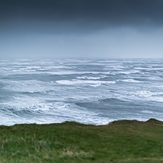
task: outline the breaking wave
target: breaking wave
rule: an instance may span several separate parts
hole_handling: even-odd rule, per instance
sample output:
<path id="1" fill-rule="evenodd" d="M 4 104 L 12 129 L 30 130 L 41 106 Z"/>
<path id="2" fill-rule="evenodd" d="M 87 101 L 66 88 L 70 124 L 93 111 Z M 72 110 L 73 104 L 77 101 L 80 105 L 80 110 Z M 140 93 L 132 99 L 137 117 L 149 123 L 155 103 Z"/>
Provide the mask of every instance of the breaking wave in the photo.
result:
<path id="1" fill-rule="evenodd" d="M 48 60 L 42 61 L 26 60 L 14 61 L 0 60 L 0 116 L 1 120 L 0 125 L 11 125 L 19 123 L 58 123 L 66 121 L 75 121 L 88 124 L 93 124 L 97 125 L 106 124 L 112 121 L 122 119 L 131 119 L 146 120 L 150 118 L 155 118 L 163 120 L 163 74 L 163 61 L 159 60 L 101 60 L 88 60 L 67 59 L 63 60 Z"/>

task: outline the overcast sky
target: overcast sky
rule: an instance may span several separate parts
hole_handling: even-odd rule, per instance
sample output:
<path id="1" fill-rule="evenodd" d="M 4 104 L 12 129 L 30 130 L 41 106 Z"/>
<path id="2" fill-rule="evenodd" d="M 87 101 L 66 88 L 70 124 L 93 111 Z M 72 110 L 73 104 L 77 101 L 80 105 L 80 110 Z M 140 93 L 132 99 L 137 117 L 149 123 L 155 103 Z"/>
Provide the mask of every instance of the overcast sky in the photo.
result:
<path id="1" fill-rule="evenodd" d="M 40 57 L 57 57 L 55 58 L 64 57 L 68 58 L 71 57 L 105 57 L 124 58 L 129 57 L 140 58 L 141 57 L 152 58 L 150 57 L 159 58 L 163 57 L 163 0 L 2 0 L 0 3 L 0 58 L 17 58 Z"/>

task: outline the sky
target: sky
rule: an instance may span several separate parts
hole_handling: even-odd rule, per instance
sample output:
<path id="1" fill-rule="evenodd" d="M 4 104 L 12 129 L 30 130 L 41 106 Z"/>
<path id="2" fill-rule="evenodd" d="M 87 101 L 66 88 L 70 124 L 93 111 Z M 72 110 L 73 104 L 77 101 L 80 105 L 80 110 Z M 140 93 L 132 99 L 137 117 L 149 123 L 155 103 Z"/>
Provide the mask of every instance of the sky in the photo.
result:
<path id="1" fill-rule="evenodd" d="M 41 57 L 46 58 L 53 57 L 60 58 L 87 57 L 94 58 L 96 57 L 101 58 L 105 57 L 110 58 L 163 58 L 163 0 L 0 0 L 0 58 L 33 58 Z"/>

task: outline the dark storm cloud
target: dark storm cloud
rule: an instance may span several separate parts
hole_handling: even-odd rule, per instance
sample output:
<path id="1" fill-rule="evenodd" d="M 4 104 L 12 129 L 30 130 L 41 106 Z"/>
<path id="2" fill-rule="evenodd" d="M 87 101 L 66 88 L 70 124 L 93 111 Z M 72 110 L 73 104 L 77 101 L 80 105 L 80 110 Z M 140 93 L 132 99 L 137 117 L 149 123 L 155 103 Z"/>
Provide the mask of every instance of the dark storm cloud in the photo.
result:
<path id="1" fill-rule="evenodd" d="M 163 0 L 0 0 L 0 58 L 35 57 L 115 57 L 119 58 L 124 57 L 162 57 L 163 51 L 162 45 L 163 39 Z"/>
<path id="2" fill-rule="evenodd" d="M 41 25 L 44 23 L 48 23 L 50 27 L 55 25 L 58 23 L 62 25 L 62 23 L 71 26 L 81 27 L 81 28 L 86 26 L 92 28 L 92 27 L 96 28 L 112 26 L 136 26 L 143 25 L 161 26 L 163 23 L 163 0 L 2 0 L 0 3 L 0 15 L 1 27 L 5 26 L 19 22 L 20 24 L 25 22 L 30 23 L 37 26 Z"/>

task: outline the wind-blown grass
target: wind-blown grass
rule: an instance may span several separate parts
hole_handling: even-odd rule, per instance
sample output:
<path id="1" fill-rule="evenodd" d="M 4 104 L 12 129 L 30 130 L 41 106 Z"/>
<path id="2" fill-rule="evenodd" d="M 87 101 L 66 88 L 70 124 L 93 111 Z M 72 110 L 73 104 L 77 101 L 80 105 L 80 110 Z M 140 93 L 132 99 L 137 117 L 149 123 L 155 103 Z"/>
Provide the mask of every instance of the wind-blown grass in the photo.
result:
<path id="1" fill-rule="evenodd" d="M 102 126 L 98 126 L 84 125 L 72 122 L 68 122 L 60 124 L 38 125 L 33 124 L 29 125 L 17 125 L 9 127 L 3 126 L 0 127 L 0 162 L 4 162 L 11 163 L 9 162 L 23 163 L 36 162 L 43 163 L 41 162 L 62 163 L 89 163 L 93 162 L 98 163 L 107 163 L 111 162 L 120 163 L 159 163 L 163 162 L 163 123 L 152 119 L 146 122 L 130 121 L 120 121 L 114 122 L 108 125 Z"/>

